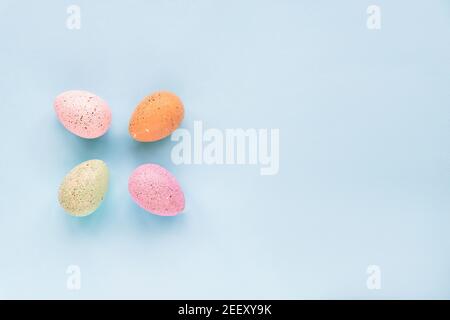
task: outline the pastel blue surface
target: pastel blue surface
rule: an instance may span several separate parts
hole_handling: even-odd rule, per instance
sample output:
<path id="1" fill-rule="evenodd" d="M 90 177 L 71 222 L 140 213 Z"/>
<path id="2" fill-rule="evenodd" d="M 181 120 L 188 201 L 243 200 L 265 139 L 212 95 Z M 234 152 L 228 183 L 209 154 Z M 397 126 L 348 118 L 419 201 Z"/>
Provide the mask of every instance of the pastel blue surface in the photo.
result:
<path id="1" fill-rule="evenodd" d="M 450 298 L 450 202 L 449 198 L 450 32 L 450 2 L 446 0 L 420 1 L 376 1 L 381 8 L 381 31 L 366 29 L 367 10 L 372 1 L 227 0 L 113 1 L 0 1 L 0 139 L 0 298 L 192 298 L 291 298 Z M 200 120 L 209 128 L 280 128 L 280 174 L 262 177 L 256 165 L 174 165 L 169 154 L 175 143 L 169 139 L 150 144 L 139 144 L 128 136 L 128 121 L 135 106 L 146 95 L 163 88 L 177 93 L 185 103 L 186 115 L 182 127 L 192 130 L 194 120 Z M 185 214 L 172 218 L 155 217 L 135 206 L 127 192 L 128 176 L 137 165 L 148 162 L 159 163 L 174 173 L 185 191 L 187 206 Z M 65 214 L 57 203 L 57 189 L 64 175 L 79 162 L 97 157 L 109 165 L 112 180 L 107 196 L 99 211 L 83 220 Z M 113 112 L 113 124 L 106 136 L 93 141 L 83 140 L 67 132 L 56 119 L 52 105 L 56 94 L 69 89 L 90 90 L 107 100 Z M 81 290 L 73 291 L 66 289 L 67 266 L 78 265 L 81 269 Z M 81 30 L 66 29 L 67 7 L 73 3 L 81 7 Z M 381 270 L 381 290 L 369 290 L 366 285 L 368 265 L 378 265 Z"/>

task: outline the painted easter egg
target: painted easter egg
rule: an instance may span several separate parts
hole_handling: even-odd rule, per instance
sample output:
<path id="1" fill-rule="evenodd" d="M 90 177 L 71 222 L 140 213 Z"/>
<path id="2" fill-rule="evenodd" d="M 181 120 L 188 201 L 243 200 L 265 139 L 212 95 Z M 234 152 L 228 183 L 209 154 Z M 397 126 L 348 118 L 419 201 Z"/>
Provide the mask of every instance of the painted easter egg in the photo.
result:
<path id="1" fill-rule="evenodd" d="M 132 173 L 129 179 L 128 186 L 129 192 L 133 200 L 142 208 L 154 214 L 164 216 L 173 216 L 182 212 L 185 205 L 185 200 L 183 192 L 175 177 L 168 171 L 159 165 L 153 164 L 144 164 L 135 169 Z"/>
<path id="2" fill-rule="evenodd" d="M 102 160 L 88 160 L 74 167 L 64 178 L 60 186 L 58 199 L 61 206 L 67 213 L 76 216 L 85 216 L 90 214 L 98 208 L 102 202 L 108 189 L 109 174 L 107 166 Z"/>
<path id="3" fill-rule="evenodd" d="M 57 96 L 54 102 L 55 111 L 59 120 L 65 128 L 74 134 L 83 138 L 93 139 L 102 136 L 108 129 L 111 123 L 112 116 L 110 108 L 105 101 L 95 94 L 86 91 L 74 90 L 64 92 Z"/>
<path id="4" fill-rule="evenodd" d="M 142 142 L 150 142 L 162 139 L 170 135 L 180 124 L 184 116 L 184 106 L 180 99 L 172 93 L 164 91 L 160 91 L 146 97 L 138 104 L 131 117 L 129 124 L 129 134 L 136 140 Z"/>

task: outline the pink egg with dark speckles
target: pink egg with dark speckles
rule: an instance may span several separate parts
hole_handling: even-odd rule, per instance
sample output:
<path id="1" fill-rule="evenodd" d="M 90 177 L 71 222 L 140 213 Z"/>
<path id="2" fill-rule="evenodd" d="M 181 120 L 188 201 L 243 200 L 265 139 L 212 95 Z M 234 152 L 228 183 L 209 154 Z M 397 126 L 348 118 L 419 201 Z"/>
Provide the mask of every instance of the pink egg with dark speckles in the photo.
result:
<path id="1" fill-rule="evenodd" d="M 173 216 L 182 212 L 185 205 L 185 200 L 183 192 L 175 177 L 168 171 L 159 165 L 153 164 L 145 164 L 136 168 L 132 173 L 129 179 L 128 186 L 129 192 L 133 200 L 142 208 L 154 214 L 164 216 Z"/>
<path id="2" fill-rule="evenodd" d="M 92 139 L 102 136 L 108 129 L 111 123 L 112 116 L 110 108 L 105 101 L 98 96 L 87 91 L 72 90 L 64 92 L 57 96 L 54 102 L 54 107 L 59 120 L 65 128 L 74 134 L 83 138 Z"/>

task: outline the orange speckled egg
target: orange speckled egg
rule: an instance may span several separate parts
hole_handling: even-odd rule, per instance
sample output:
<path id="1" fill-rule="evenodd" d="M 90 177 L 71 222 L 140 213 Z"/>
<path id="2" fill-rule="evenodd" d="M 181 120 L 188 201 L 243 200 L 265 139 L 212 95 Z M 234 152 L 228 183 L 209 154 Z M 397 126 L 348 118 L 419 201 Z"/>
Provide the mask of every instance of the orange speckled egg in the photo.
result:
<path id="1" fill-rule="evenodd" d="M 170 135 L 180 124 L 184 116 L 184 108 L 182 102 L 175 94 L 164 91 L 159 91 L 145 98 L 138 104 L 131 117 L 129 124 L 129 134 L 136 140 L 142 142 L 150 142 L 162 139 Z"/>

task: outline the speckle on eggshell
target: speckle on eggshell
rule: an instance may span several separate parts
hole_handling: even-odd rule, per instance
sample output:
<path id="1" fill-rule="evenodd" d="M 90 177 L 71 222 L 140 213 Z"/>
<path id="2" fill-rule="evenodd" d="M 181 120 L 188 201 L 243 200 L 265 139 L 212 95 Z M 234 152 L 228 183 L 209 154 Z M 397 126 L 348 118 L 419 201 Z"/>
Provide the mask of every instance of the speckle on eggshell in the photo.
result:
<path id="1" fill-rule="evenodd" d="M 129 179 L 128 188 L 130 194 L 133 200 L 142 208 L 154 214 L 164 216 L 173 216 L 179 214 L 184 210 L 185 200 L 183 192 L 175 177 L 168 171 L 159 165 L 153 164 L 145 164 L 136 168 L 132 173 Z"/>
<path id="2" fill-rule="evenodd" d="M 98 96 L 87 91 L 74 90 L 64 92 L 57 96 L 54 102 L 55 111 L 59 120 L 67 130 L 80 137 L 90 139 L 97 138 L 106 133 L 111 123 L 112 116 L 110 108 L 105 101 Z"/>

